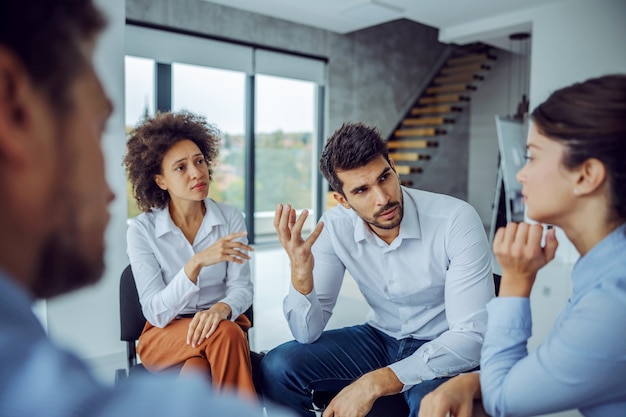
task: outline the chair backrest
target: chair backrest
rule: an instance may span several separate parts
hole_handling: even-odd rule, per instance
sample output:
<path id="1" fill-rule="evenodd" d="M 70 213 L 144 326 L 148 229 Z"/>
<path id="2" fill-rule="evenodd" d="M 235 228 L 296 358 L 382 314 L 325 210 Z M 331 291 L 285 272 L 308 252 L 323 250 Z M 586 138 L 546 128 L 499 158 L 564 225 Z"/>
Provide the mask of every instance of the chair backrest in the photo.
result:
<path id="1" fill-rule="evenodd" d="M 122 273 L 120 281 L 120 318 L 121 340 L 131 342 L 137 341 L 142 332 L 146 322 L 139 299 L 133 274 L 129 264 Z"/>
<path id="2" fill-rule="evenodd" d="M 499 294 L 500 283 L 501 279 L 501 275 L 494 273 L 493 274 L 494 283 L 495 289 L 495 295 L 498 296 Z"/>

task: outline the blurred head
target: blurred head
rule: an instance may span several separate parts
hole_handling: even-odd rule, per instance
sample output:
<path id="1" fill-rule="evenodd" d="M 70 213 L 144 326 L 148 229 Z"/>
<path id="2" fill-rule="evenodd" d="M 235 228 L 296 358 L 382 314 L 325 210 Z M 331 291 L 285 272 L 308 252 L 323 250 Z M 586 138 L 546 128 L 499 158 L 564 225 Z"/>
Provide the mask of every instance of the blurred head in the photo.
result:
<path id="1" fill-rule="evenodd" d="M 103 272 L 104 232 L 109 218 L 107 206 L 114 196 L 105 181 L 101 137 L 111 110 L 111 105 L 94 71 L 92 55 L 97 35 L 106 22 L 89 0 L 3 0 L 0 5 L 0 197 L 4 199 L 0 213 L 3 235 L 0 239 L 1 266 L 38 297 L 49 297 L 67 292 L 98 280 Z"/>
<path id="2" fill-rule="evenodd" d="M 626 75 L 609 75 L 574 84 L 556 91 L 532 112 L 531 117 L 533 122 L 528 141 L 530 161 L 518 174 L 518 178 L 523 185 L 527 200 L 528 216 L 535 220 L 548 223 L 558 216 L 557 212 L 552 213 L 546 205 L 551 201 L 561 201 L 587 192 L 585 183 L 581 183 L 582 174 L 595 166 L 600 168 L 605 174 L 607 200 L 609 205 L 609 222 L 626 221 L 626 133 Z M 553 175 L 535 176 L 547 155 L 545 150 L 551 150 L 553 155 L 559 154 L 554 162 Z M 547 195 L 531 194 L 542 188 Z M 533 177 L 536 181 L 537 187 L 533 188 Z M 547 189 L 550 184 L 554 185 L 552 190 Z M 556 179 L 562 182 L 556 184 Z"/>
<path id="3" fill-rule="evenodd" d="M 335 192 L 334 197 L 343 207 L 353 209 L 378 235 L 395 237 L 395 232 L 390 234 L 389 231 L 397 231 L 403 216 L 402 193 L 398 176 L 393 163 L 389 158 L 386 145 L 377 130 L 359 123 L 350 125 L 346 123 L 329 138 L 322 153 L 320 164 L 321 171 Z"/>
<path id="4" fill-rule="evenodd" d="M 147 212 L 154 208 L 165 208 L 173 197 L 194 200 L 205 198 L 208 193 L 209 183 L 211 179 L 211 165 L 217 159 L 221 137 L 217 128 L 207 123 L 204 117 L 186 111 L 159 113 L 153 117 L 144 120 L 131 132 L 124 161 L 128 178 L 131 184 L 134 197 L 140 210 Z"/>

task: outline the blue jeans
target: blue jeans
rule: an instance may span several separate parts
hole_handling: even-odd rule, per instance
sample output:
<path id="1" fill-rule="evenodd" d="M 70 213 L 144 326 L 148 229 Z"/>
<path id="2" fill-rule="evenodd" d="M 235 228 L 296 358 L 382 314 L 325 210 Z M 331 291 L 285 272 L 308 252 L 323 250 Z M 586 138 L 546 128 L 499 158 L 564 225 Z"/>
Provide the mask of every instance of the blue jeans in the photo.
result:
<path id="1" fill-rule="evenodd" d="M 413 354 L 427 340 L 407 339 L 397 340 L 366 324 L 324 332 L 317 341 L 311 344 L 303 344 L 293 341 L 285 343 L 269 351 L 261 362 L 262 389 L 269 417 L 271 417 L 272 402 L 295 410 L 300 416 L 312 417 L 311 390 L 328 391 L 339 391 L 364 374 L 396 362 Z M 450 378 L 439 378 L 418 384 L 403 393 L 409 407 L 411 417 L 417 417 L 421 398 Z"/>

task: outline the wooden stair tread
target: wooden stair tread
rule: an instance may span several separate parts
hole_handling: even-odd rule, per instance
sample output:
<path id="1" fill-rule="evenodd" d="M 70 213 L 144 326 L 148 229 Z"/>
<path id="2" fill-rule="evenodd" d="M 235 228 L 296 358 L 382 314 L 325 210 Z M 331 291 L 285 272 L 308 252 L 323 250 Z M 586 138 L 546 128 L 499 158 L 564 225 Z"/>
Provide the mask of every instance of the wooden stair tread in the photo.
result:
<path id="1" fill-rule="evenodd" d="M 424 140 L 391 140 L 387 142 L 387 149 L 404 149 L 425 148 L 430 148 L 438 146 L 438 142 L 434 141 Z"/>
<path id="2" fill-rule="evenodd" d="M 422 117 L 418 118 L 407 118 L 403 119 L 402 124 L 406 126 L 426 126 L 451 124 L 454 123 L 454 119 L 441 117 Z"/>
<path id="3" fill-rule="evenodd" d="M 480 63 L 471 64 L 460 66 L 445 67 L 440 70 L 440 74 L 454 74 L 462 72 L 473 72 L 485 70 L 489 70 L 491 67 L 488 65 Z"/>
<path id="4" fill-rule="evenodd" d="M 464 83 L 456 83 L 458 84 L 437 85 L 439 86 L 428 87 L 426 90 L 426 94 L 434 94 L 442 92 L 463 91 L 475 91 L 476 89 L 475 85 Z"/>
<path id="5" fill-rule="evenodd" d="M 396 161 L 411 161 L 426 160 L 430 159 L 430 155 L 426 154 L 422 154 L 415 152 L 390 152 L 389 157 Z"/>
<path id="6" fill-rule="evenodd" d="M 441 95 L 438 95 L 423 97 L 419 99 L 418 103 L 421 104 L 452 103 L 463 102 L 471 101 L 470 100 L 469 96 L 462 95 L 456 94 L 445 94 Z"/>
<path id="7" fill-rule="evenodd" d="M 434 79 L 433 83 L 437 85 L 442 85 L 450 83 L 459 82 L 463 82 L 470 83 L 484 80 L 484 76 L 477 74 L 470 72 L 472 73 L 462 73 L 444 76 L 439 76 Z"/>
<path id="8" fill-rule="evenodd" d="M 435 106 L 419 107 L 411 109 L 411 115 L 434 114 L 442 114 L 462 111 L 462 108 L 458 106 L 446 105 L 441 105 L 439 106 Z"/>
<path id="9" fill-rule="evenodd" d="M 408 128 L 406 129 L 399 129 L 394 132 L 394 136 L 399 137 L 406 137 L 427 136 L 433 136 L 442 135 L 446 133 L 446 131 L 442 129 L 434 128 Z"/>
<path id="10" fill-rule="evenodd" d="M 476 62 L 485 62 L 495 60 L 498 58 L 494 55 L 486 54 L 471 54 L 457 57 L 453 57 L 447 60 L 447 65 L 457 65 Z"/>
<path id="11" fill-rule="evenodd" d="M 416 167 L 408 165 L 395 165 L 396 172 L 400 175 L 406 175 L 422 173 L 423 169 L 420 167 Z"/>

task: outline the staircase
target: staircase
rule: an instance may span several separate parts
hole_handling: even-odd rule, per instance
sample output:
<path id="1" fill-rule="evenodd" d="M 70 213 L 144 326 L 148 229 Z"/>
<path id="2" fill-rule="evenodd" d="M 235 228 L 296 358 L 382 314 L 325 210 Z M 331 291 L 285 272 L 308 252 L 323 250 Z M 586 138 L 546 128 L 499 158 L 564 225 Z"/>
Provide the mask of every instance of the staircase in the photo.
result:
<path id="1" fill-rule="evenodd" d="M 462 112 L 466 112 L 470 101 L 471 93 L 477 89 L 497 59 L 490 51 L 490 47 L 483 44 L 471 44 L 456 49 L 447 60 L 389 137 L 387 141 L 389 155 L 394 161 L 403 185 L 413 187 L 415 176 L 427 169 L 428 162 L 436 153 L 440 141 L 445 141 L 447 136 L 453 131 L 455 122 Z"/>

